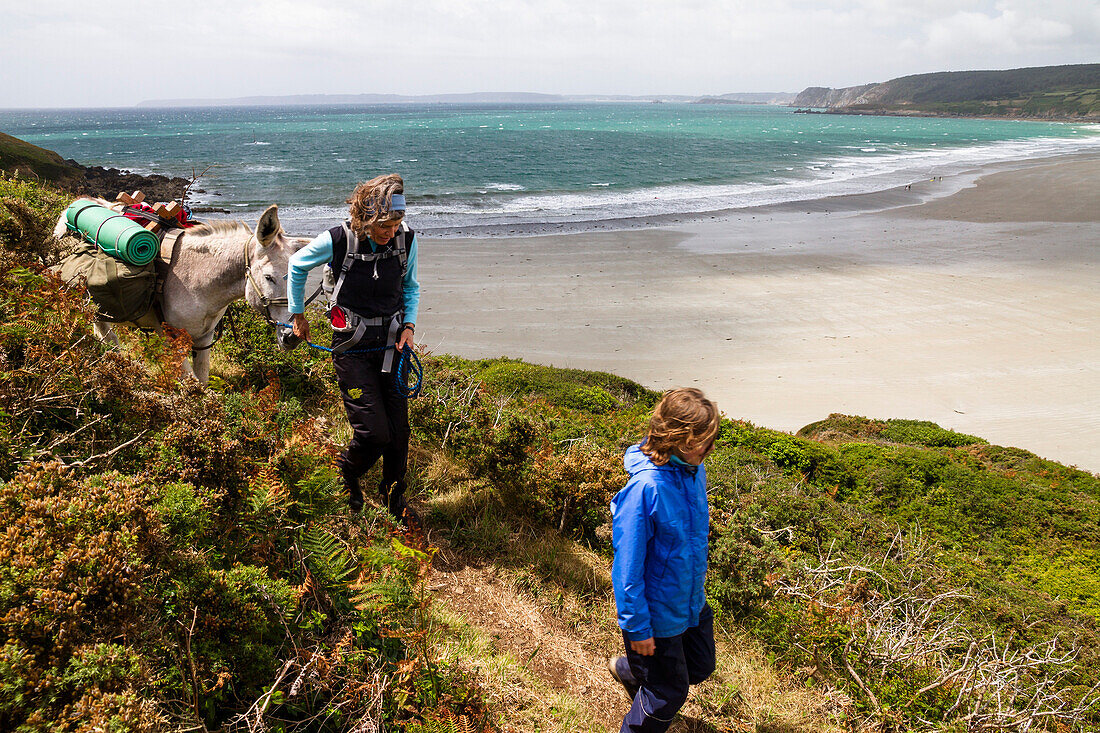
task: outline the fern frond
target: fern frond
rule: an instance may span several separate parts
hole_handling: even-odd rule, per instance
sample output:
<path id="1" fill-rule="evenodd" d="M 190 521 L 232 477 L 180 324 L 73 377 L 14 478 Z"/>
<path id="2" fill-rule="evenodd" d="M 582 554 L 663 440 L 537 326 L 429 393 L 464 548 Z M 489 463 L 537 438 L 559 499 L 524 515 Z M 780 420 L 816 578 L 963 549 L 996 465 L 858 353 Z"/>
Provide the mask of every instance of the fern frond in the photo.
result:
<path id="1" fill-rule="evenodd" d="M 277 470 L 269 465 L 260 469 L 250 482 L 250 490 L 248 498 L 250 510 L 255 514 L 280 513 L 285 513 L 289 504 L 289 491 L 280 478 Z"/>
<path id="2" fill-rule="evenodd" d="M 359 564 L 336 536 L 315 525 L 310 525 L 299 534 L 299 541 L 307 569 L 312 573 L 315 587 L 322 589 L 338 607 L 348 608 L 354 606 L 352 585 L 359 574 Z"/>

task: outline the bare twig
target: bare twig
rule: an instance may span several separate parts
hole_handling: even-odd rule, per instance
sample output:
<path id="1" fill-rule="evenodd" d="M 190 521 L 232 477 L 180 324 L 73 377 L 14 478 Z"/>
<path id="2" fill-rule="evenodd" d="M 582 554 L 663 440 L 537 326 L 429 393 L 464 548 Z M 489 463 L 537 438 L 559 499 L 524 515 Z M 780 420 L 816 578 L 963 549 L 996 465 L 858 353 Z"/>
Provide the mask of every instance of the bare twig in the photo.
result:
<path id="1" fill-rule="evenodd" d="M 103 415 L 94 420 L 90 421 L 73 431 L 62 436 L 53 442 L 46 450 L 47 453 L 51 451 L 57 447 L 73 438 L 80 433 L 109 417 L 107 415 Z"/>
<path id="2" fill-rule="evenodd" d="M 109 458 L 140 440 L 148 431 L 148 429 L 143 431 L 133 438 L 118 446 L 106 452 L 93 456 L 81 461 L 74 462 L 68 465 L 73 468 L 84 467 L 101 459 Z"/>
<path id="3" fill-rule="evenodd" d="M 881 714 L 881 706 L 877 698 L 871 690 L 866 686 L 861 678 L 855 671 L 850 662 L 848 657 L 852 644 L 854 640 L 850 639 L 847 643 L 843 652 L 843 657 L 845 666 L 850 676 L 857 685 L 864 693 L 872 704 L 876 714 Z"/>
<path id="4" fill-rule="evenodd" d="M 204 732 L 207 730 L 201 714 L 201 710 L 199 700 L 199 682 L 195 665 L 191 650 L 191 643 L 197 618 L 197 607 L 193 607 L 193 616 L 190 627 L 183 627 L 187 629 L 187 634 L 184 638 L 184 649 L 188 662 L 192 692 L 192 706 L 195 717 Z M 181 627 L 185 626 L 177 620 Z"/>
<path id="5" fill-rule="evenodd" d="M 211 169 L 214 165 L 208 165 L 201 173 L 195 174 L 195 168 L 193 168 L 191 180 L 185 188 L 181 199 L 181 203 L 186 202 L 193 185 Z"/>

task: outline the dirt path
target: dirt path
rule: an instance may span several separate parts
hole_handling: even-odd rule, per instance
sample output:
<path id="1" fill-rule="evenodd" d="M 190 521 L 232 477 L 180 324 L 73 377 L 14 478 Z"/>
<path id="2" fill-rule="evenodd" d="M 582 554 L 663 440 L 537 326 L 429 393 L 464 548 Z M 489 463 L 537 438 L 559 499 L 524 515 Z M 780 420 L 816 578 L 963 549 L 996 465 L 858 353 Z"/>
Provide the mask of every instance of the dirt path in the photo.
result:
<path id="1" fill-rule="evenodd" d="M 612 642 L 606 635 L 590 628 L 579 628 L 553 609 L 540 607 L 530 596 L 519 591 L 494 568 L 437 563 L 429 579 L 429 585 L 438 602 L 450 612 L 462 616 L 469 625 L 493 640 L 493 648 L 496 653 L 509 655 L 549 689 L 571 696 L 581 702 L 592 727 L 604 730 L 616 729 L 630 704 L 623 692 L 610 677 L 606 669 L 607 650 Z"/>
<path id="2" fill-rule="evenodd" d="M 614 631 L 612 619 L 604 627 L 578 619 L 575 615 L 518 589 L 515 582 L 495 567 L 471 565 L 443 559 L 447 553 L 440 553 L 429 577 L 429 587 L 438 603 L 449 612 L 461 616 L 467 624 L 492 640 L 494 653 L 509 656 L 540 682 L 547 690 L 569 696 L 581 719 L 568 717 L 557 724 L 549 723 L 546 730 L 582 730 L 617 731 L 630 704 L 621 687 L 610 676 L 606 667 L 609 655 L 621 653 L 621 639 Z M 691 696 L 671 730 L 677 733 L 717 733 L 720 729 L 702 720 L 702 710 Z M 513 730 L 532 730 L 522 723 Z"/>

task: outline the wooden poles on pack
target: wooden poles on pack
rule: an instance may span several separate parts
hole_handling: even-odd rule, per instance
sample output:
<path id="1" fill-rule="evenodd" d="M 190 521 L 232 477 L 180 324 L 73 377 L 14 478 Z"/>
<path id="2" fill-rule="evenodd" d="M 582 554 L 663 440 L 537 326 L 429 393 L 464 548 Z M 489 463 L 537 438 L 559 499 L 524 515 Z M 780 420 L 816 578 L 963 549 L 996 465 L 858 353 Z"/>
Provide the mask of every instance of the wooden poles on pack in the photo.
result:
<path id="1" fill-rule="evenodd" d="M 178 202 L 173 201 L 168 203 L 157 203 L 152 206 L 153 212 L 159 216 L 166 219 L 176 219 L 182 207 Z M 139 191 L 135 191 L 132 195 L 125 192 L 120 192 L 116 197 L 116 201 L 124 204 L 128 206 L 136 206 L 144 202 L 145 196 L 143 192 Z M 144 228 L 154 233 L 158 233 L 161 228 L 161 223 L 154 221 L 150 221 Z"/>

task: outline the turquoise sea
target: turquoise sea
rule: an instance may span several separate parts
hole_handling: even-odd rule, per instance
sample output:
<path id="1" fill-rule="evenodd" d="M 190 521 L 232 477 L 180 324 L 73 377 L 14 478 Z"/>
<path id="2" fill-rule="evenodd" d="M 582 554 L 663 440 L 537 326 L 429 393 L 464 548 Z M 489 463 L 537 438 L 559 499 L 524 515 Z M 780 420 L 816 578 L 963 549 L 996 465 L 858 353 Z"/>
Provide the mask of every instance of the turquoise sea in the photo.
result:
<path id="1" fill-rule="evenodd" d="M 667 217 L 881 190 L 936 176 L 946 176 L 998 162 L 1100 150 L 1100 126 L 1020 121 L 795 114 L 792 109 L 766 106 L 675 104 L 666 103 L 499 106 L 410 105 L 406 106 L 185 108 L 181 109 L 0 110 L 0 130 L 86 164 L 188 177 L 204 172 L 189 200 L 195 205 L 221 209 L 248 221 L 268 204 L 278 202 L 285 227 L 294 234 L 311 234 L 343 218 L 345 199 L 357 181 L 394 170 L 404 175 L 411 214 L 420 230 L 450 235 L 544 231 L 566 223 L 571 228 L 608 228 Z"/>

